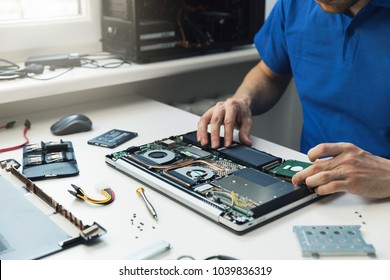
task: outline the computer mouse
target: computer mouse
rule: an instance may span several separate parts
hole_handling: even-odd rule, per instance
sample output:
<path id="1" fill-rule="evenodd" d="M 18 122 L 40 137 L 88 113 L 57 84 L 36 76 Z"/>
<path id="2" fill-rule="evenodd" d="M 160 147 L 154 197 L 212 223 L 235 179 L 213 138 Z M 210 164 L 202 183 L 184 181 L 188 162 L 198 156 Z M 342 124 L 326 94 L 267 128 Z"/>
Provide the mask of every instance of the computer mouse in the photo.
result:
<path id="1" fill-rule="evenodd" d="M 50 128 L 51 132 L 55 135 L 65 135 L 82 132 L 88 131 L 92 129 L 92 121 L 86 116 L 82 114 L 72 114 L 62 118 L 53 124 Z"/>

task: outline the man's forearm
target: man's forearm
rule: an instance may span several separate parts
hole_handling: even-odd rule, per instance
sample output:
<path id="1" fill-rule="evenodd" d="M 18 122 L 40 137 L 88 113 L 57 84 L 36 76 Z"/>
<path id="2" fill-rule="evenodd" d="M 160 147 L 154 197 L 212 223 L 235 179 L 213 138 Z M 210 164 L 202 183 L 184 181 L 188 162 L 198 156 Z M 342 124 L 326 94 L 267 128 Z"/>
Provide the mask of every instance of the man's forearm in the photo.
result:
<path id="1" fill-rule="evenodd" d="M 242 83 L 236 92 L 233 98 L 243 101 L 249 106 L 253 115 L 262 114 L 274 106 L 280 98 L 285 90 L 291 78 L 290 76 L 282 76 L 275 73 L 264 64 L 264 62 L 260 62 L 246 75 Z"/>

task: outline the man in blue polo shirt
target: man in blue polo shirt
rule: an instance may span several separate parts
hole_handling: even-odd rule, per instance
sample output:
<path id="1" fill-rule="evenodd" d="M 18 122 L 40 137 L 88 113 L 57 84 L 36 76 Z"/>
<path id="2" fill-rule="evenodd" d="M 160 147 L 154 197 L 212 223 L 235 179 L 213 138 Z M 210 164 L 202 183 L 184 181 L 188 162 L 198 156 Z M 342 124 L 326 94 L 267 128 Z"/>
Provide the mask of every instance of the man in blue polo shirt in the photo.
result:
<path id="1" fill-rule="evenodd" d="M 207 145 L 207 126 L 211 127 L 211 144 L 214 148 L 220 146 L 219 137 L 220 127 L 224 125 L 225 147 L 232 143 L 234 125 L 239 127 L 239 139 L 243 144 L 252 145 L 249 135 L 252 124 L 251 114 L 260 114 L 268 110 L 278 101 L 292 77 L 294 77 L 302 106 L 304 122 L 301 140 L 301 151 L 307 153 L 314 165 L 294 175 L 293 183 L 297 185 L 305 182 L 308 186 L 316 189 L 318 194 L 327 194 L 337 192 L 348 192 L 367 197 L 378 198 L 390 197 L 390 20 L 390 1 L 386 0 L 279 0 L 263 26 L 255 38 L 255 44 L 263 60 L 249 72 L 233 97 L 210 108 L 201 118 L 198 125 L 198 140 L 203 145 Z"/>

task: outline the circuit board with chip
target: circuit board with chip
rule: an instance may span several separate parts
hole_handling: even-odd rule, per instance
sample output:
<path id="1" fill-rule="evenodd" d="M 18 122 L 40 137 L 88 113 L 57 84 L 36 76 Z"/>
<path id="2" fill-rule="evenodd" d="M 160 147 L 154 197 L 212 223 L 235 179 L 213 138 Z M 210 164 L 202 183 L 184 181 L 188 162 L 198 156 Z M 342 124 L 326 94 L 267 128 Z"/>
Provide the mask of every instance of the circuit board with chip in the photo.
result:
<path id="1" fill-rule="evenodd" d="M 144 180 L 161 191 L 161 185 L 171 186 L 176 190 L 172 191 L 176 200 L 182 203 L 183 199 L 177 197 L 177 190 L 182 190 L 185 194 L 197 199 L 220 211 L 223 219 L 235 225 L 248 224 L 257 219 L 272 212 L 274 208 L 284 204 L 289 204 L 302 197 L 317 196 L 314 192 L 303 186 L 295 186 L 288 180 L 294 172 L 297 163 L 301 164 L 303 169 L 309 165 L 291 160 L 285 161 L 281 158 L 259 150 L 236 143 L 227 148 L 212 149 L 211 147 L 203 147 L 197 142 L 195 131 L 184 135 L 173 136 L 142 145 L 129 148 L 106 156 L 106 162 L 114 167 L 119 166 L 121 170 L 133 177 L 139 178 L 138 170 L 142 176 L 146 173 L 153 176 Z M 172 192 L 163 190 L 164 195 Z M 157 178 L 159 183 L 151 183 Z"/>

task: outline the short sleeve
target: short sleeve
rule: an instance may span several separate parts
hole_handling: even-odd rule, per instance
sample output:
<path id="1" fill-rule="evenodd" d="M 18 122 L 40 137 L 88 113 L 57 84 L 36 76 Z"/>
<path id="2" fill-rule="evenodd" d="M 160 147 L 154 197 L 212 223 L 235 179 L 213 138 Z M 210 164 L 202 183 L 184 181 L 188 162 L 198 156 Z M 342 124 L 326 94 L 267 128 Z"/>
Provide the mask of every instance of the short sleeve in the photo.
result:
<path id="1" fill-rule="evenodd" d="M 255 36 L 254 43 L 259 53 L 261 58 L 270 69 L 279 74 L 284 75 L 290 75 L 292 71 L 285 38 L 285 1 L 281 0 L 278 0 L 264 24 Z"/>

